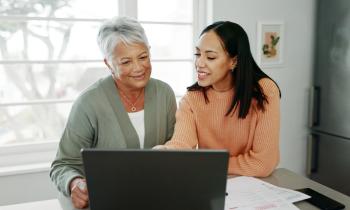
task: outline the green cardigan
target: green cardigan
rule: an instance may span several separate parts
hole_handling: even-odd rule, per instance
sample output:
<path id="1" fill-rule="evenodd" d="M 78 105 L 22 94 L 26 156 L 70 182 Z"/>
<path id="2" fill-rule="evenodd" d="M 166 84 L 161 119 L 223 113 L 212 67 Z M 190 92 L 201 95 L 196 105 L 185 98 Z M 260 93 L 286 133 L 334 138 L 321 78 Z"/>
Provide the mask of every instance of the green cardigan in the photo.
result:
<path id="1" fill-rule="evenodd" d="M 77 99 L 72 107 L 67 124 L 60 141 L 56 157 L 51 166 L 50 176 L 60 192 L 67 196 L 70 194 L 69 188 L 69 184 L 74 177 L 84 177 L 84 173 L 82 159 L 80 152 L 81 148 L 106 148 L 111 149 L 134 148 L 140 148 L 138 136 L 123 106 L 111 75 L 98 81 L 82 93 Z M 144 148 L 151 148 L 156 145 L 163 144 L 172 137 L 175 122 L 176 102 L 174 93 L 170 86 L 162 81 L 151 78 L 147 84 L 145 90 L 144 110 L 145 130 Z"/>

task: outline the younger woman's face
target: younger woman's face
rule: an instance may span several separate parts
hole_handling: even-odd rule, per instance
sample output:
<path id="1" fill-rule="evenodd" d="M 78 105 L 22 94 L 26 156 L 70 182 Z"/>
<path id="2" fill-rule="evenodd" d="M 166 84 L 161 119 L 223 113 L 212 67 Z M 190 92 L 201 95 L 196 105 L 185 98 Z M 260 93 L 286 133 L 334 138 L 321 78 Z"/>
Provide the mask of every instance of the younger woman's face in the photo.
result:
<path id="1" fill-rule="evenodd" d="M 220 91 L 229 90 L 232 86 L 232 76 L 231 71 L 235 66 L 237 62 L 235 57 L 231 58 L 225 49 L 224 50 L 223 44 L 218 36 L 212 30 L 203 34 L 200 38 L 196 47 L 196 51 L 195 55 L 196 57 L 195 61 L 195 65 L 197 73 L 198 84 L 203 87 L 212 86 L 215 90 Z"/>

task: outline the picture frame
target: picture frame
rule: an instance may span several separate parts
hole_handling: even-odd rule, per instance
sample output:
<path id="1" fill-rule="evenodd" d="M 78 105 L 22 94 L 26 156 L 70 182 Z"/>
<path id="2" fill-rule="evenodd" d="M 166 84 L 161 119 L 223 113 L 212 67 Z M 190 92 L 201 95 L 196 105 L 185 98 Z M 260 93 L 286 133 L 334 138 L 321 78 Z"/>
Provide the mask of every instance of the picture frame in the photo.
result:
<path id="1" fill-rule="evenodd" d="M 283 65 L 283 58 L 284 38 L 285 40 L 284 31 L 284 24 L 282 21 L 276 22 L 262 22 L 258 22 L 257 33 L 258 38 L 257 45 L 257 59 L 258 63 L 261 68 L 273 67 L 277 67 Z"/>

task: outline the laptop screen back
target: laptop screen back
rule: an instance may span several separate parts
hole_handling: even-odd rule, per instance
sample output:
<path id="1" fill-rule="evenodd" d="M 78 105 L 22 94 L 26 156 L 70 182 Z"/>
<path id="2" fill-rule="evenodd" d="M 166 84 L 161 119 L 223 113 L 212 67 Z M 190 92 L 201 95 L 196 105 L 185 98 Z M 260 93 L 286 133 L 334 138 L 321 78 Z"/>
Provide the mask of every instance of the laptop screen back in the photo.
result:
<path id="1" fill-rule="evenodd" d="M 184 151 L 174 150 L 108 150 L 83 149 L 82 153 L 88 187 L 91 210 L 106 210 L 110 209 L 117 210 L 206 210 L 223 210 L 224 206 L 227 174 L 228 156 L 228 152 L 221 150 L 188 150 Z"/>

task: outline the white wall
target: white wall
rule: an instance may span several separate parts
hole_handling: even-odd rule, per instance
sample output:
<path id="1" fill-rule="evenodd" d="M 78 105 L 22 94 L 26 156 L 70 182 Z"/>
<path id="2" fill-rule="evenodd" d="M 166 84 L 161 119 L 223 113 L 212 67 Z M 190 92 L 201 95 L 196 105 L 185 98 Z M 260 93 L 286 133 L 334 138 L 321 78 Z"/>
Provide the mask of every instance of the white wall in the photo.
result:
<path id="1" fill-rule="evenodd" d="M 300 174 L 305 174 L 306 160 L 306 143 L 308 131 L 307 125 L 308 105 L 308 91 L 310 87 L 312 78 L 312 69 L 314 25 L 315 0 L 220 0 L 212 0 L 213 8 L 212 15 L 213 21 L 224 20 L 229 20 L 238 23 L 247 31 L 250 41 L 252 52 L 256 59 L 257 47 L 257 21 L 282 21 L 285 23 L 284 60 L 282 67 L 271 69 L 262 69 L 269 75 L 276 80 L 280 87 L 282 92 L 281 107 L 281 159 L 279 167 L 287 168 Z"/>
<path id="2" fill-rule="evenodd" d="M 281 110 L 282 115 L 281 122 L 281 156 L 280 167 L 284 167 L 304 175 L 306 156 L 307 122 L 308 92 L 311 83 L 312 65 L 313 36 L 315 0 L 215 0 L 211 2 L 214 9 L 208 13 L 212 15 L 213 20 L 230 20 L 241 24 L 246 30 L 250 39 L 253 56 L 256 54 L 257 21 L 285 21 L 285 40 L 284 63 L 282 68 L 270 69 L 264 69 L 268 74 L 278 82 L 282 91 Z M 12 203 L 42 200 L 56 197 L 56 192 L 50 181 L 47 170 L 46 172 L 33 173 L 11 176 L 0 176 L 0 205 L 4 205 Z"/>
<path id="3" fill-rule="evenodd" d="M 16 175 L 0 176 L 0 205 L 10 205 L 10 204 L 27 202 L 40 200 L 51 199 L 56 198 L 57 192 L 55 188 L 51 182 L 49 175 L 49 171 L 41 171 L 43 172 L 28 173 Z"/>

